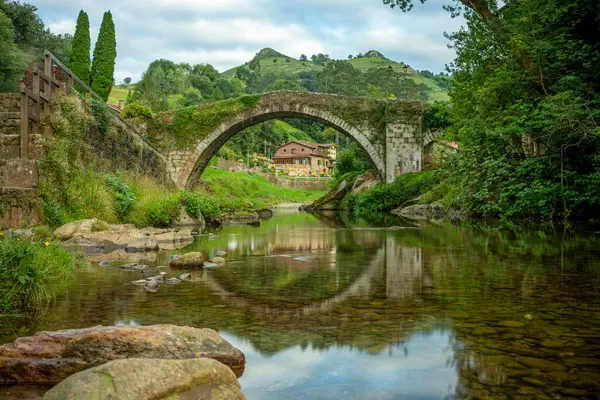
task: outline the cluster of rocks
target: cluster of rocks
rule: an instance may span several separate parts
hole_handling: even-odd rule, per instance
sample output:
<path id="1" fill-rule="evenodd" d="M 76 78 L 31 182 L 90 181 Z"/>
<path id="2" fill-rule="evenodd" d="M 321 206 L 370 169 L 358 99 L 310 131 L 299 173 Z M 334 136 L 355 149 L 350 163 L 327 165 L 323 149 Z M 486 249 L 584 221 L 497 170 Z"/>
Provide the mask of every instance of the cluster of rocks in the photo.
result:
<path id="1" fill-rule="evenodd" d="M 185 247 L 194 241 L 191 229 L 169 229 L 147 228 L 139 229 L 130 224 L 118 225 L 113 225 L 94 219 L 88 219 L 69 223 L 58 228 L 54 232 L 55 237 L 64 241 L 65 246 L 102 250 L 109 248 L 123 248 L 129 251 L 173 250 Z"/>
<path id="2" fill-rule="evenodd" d="M 367 173 L 341 181 L 324 196 L 313 203 L 309 205 L 301 207 L 301 209 L 309 211 L 324 210 L 339 210 L 342 202 L 347 195 L 360 193 L 371 189 L 377 185 L 379 181 L 375 175 L 371 172 L 367 172 Z"/>
<path id="3" fill-rule="evenodd" d="M 40 332 L 30 337 L 19 338 L 14 342 L 0 346 L 0 384 L 59 384 L 45 394 L 44 399 L 182 399 L 187 398 L 210 399 L 217 398 L 245 399 L 236 378 L 242 376 L 245 366 L 245 355 L 213 330 L 169 325 L 140 327 L 98 327 L 50 332 Z"/>

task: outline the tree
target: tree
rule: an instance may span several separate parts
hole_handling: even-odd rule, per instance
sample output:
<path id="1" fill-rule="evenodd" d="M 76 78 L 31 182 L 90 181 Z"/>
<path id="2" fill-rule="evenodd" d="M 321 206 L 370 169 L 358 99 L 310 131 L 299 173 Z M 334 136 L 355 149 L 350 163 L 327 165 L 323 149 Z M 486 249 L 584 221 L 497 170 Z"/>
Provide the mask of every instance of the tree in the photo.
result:
<path id="1" fill-rule="evenodd" d="M 278 62 L 278 60 L 277 59 L 273 59 L 273 62 L 274 64 Z"/>
<path id="2" fill-rule="evenodd" d="M 113 84 L 114 76 L 115 62 L 117 54 L 116 49 L 116 45 L 115 28 L 111 12 L 109 11 L 104 14 L 97 41 L 95 47 L 90 79 L 91 83 L 91 89 L 106 101 L 108 98 Z"/>
<path id="3" fill-rule="evenodd" d="M 90 81 L 90 57 L 91 45 L 89 21 L 87 13 L 81 10 L 78 15 L 75 33 L 73 37 L 71 57 L 69 63 L 69 69 L 85 83 L 89 85 Z"/>
<path id="4" fill-rule="evenodd" d="M 125 85 L 129 85 L 130 84 L 132 80 L 131 77 L 126 77 L 123 82 L 124 82 Z"/>
<path id="5" fill-rule="evenodd" d="M 348 59 L 353 59 L 353 55 L 351 53 L 349 56 L 348 54 Z"/>
<path id="6" fill-rule="evenodd" d="M 304 54 L 302 54 L 299 59 L 300 61 L 304 62 L 308 60 L 307 56 Z"/>
<path id="7" fill-rule="evenodd" d="M 340 60 L 334 60 L 327 63 L 325 67 L 317 74 L 317 92 L 346 95 L 351 96 L 363 96 L 367 94 L 367 85 L 364 77 L 360 70 L 355 69 L 348 61 Z"/>
<path id="8" fill-rule="evenodd" d="M 0 10 L 0 92 L 15 92 L 19 89 L 17 80 L 22 73 L 27 63 L 28 59 L 27 55 L 13 42 L 14 36 L 14 32 L 11 20 Z"/>
<path id="9" fill-rule="evenodd" d="M 289 57 L 285 59 L 286 64 L 287 63 L 291 63 L 291 59 Z"/>

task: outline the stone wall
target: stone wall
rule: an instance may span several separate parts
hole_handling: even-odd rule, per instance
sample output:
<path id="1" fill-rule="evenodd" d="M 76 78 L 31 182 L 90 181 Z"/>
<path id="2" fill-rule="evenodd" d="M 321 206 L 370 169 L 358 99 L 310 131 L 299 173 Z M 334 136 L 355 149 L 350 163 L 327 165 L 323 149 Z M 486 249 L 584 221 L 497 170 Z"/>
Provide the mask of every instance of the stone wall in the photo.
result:
<path id="1" fill-rule="evenodd" d="M 301 180 L 281 178 L 268 174 L 260 174 L 268 181 L 274 185 L 282 187 L 291 189 L 306 190 L 329 190 L 328 181 L 326 180 Z"/>

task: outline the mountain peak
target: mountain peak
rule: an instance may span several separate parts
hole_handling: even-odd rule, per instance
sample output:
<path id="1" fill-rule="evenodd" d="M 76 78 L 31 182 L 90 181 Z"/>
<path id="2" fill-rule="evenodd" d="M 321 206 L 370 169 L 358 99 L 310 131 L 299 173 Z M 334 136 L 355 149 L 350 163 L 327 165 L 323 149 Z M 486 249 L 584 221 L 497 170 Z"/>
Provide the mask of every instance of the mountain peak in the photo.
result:
<path id="1" fill-rule="evenodd" d="M 364 54 L 364 57 L 371 58 L 380 58 L 387 59 L 383 54 L 378 51 L 374 50 L 371 50 Z"/>
<path id="2" fill-rule="evenodd" d="M 263 48 L 255 55 L 254 60 L 259 60 L 269 58 L 287 57 L 286 55 L 282 54 L 271 48 Z"/>

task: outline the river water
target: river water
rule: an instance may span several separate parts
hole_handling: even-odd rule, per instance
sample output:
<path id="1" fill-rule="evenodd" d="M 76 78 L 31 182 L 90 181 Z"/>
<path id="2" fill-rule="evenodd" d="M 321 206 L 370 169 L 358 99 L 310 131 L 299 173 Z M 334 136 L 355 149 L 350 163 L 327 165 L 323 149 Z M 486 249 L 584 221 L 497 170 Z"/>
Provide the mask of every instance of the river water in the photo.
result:
<path id="1" fill-rule="evenodd" d="M 418 227 L 393 221 L 376 225 L 351 222 L 335 214 L 318 216 L 305 213 L 283 212 L 257 226 L 232 226 L 200 236 L 195 243 L 185 250 L 131 255 L 121 251 L 91 258 L 95 261 L 60 286 L 54 303 L 0 335 L 2 343 L 37 331 L 105 325 L 130 325 L 173 324 L 213 328 L 246 354 L 247 366 L 240 382 L 247 399 L 423 399 L 470 398 L 527 399 L 600 398 L 600 235 L 589 232 L 566 233 L 483 225 Z M 171 253 L 200 251 L 213 256 L 218 250 L 227 251 L 227 264 L 216 270 L 192 271 L 192 281 L 163 286 L 154 294 L 131 284 L 141 273 L 120 271 L 118 261 L 101 268 L 97 260 L 139 261 L 155 266 L 168 265 Z M 170 276 L 183 273 L 166 269 Z"/>

